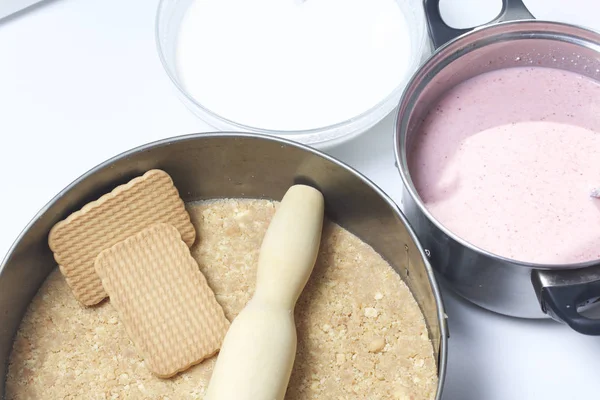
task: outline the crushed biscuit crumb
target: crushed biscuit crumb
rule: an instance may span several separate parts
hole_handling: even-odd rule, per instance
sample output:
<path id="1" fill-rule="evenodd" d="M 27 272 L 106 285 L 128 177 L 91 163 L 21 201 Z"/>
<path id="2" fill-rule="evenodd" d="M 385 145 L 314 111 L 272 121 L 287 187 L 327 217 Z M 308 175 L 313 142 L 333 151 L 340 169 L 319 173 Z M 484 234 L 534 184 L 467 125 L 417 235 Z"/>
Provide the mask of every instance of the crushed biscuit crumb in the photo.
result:
<path id="1" fill-rule="evenodd" d="M 364 315 L 368 318 L 376 318 L 379 314 L 376 308 L 368 307 L 364 309 Z"/>
<path id="2" fill-rule="evenodd" d="M 371 341 L 368 347 L 369 352 L 374 353 L 380 352 L 380 351 L 384 349 L 385 345 L 385 339 L 382 337 L 377 337 Z"/>

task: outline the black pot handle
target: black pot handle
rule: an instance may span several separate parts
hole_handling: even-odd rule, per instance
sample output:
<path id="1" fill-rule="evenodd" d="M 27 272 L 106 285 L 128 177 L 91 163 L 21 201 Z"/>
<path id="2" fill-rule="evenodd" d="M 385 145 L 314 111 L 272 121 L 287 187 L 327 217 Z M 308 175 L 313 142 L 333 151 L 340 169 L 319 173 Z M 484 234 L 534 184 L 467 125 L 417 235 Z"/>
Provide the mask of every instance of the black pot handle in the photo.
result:
<path id="1" fill-rule="evenodd" d="M 600 319 L 594 319 L 584 316 L 579 312 L 578 308 L 591 302 L 596 302 L 600 296 L 600 265 L 586 268 L 573 270 L 547 271 L 536 270 L 532 274 L 532 281 L 543 311 L 556 320 L 565 323 L 578 332 L 583 334 L 600 336 Z"/>
<path id="2" fill-rule="evenodd" d="M 455 38 L 472 30 L 474 28 L 458 29 L 452 28 L 445 23 L 442 18 L 439 7 L 440 0 L 424 0 L 424 7 L 429 30 L 429 34 L 436 49 Z M 488 24 L 499 22 L 526 19 L 535 19 L 529 11 L 522 0 L 502 0 L 502 8 L 500 14 Z"/>

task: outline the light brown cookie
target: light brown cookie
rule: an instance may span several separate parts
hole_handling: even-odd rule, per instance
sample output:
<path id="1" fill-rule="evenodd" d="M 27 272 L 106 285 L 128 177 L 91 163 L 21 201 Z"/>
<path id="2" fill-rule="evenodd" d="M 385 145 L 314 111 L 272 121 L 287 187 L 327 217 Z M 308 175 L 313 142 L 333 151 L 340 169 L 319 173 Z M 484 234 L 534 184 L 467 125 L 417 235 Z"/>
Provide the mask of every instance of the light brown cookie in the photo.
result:
<path id="1" fill-rule="evenodd" d="M 229 327 L 229 323 L 199 267 L 176 228 L 166 224 L 156 224 L 102 252 L 95 261 L 95 268 L 110 298 L 111 303 L 117 311 L 129 335 L 149 369 L 156 375 L 163 378 L 170 377 L 204 360 L 217 352 Z"/>
<path id="2" fill-rule="evenodd" d="M 86 205 L 55 225 L 50 232 L 48 242 L 62 273 L 78 301 L 85 305 L 89 306 L 99 303 L 107 296 L 94 269 L 94 260 L 100 252 L 156 223 L 167 223 L 177 227 L 184 241 L 189 247 L 194 243 L 196 234 L 184 204 L 170 176 L 162 170 L 150 170 L 142 176 L 135 178 L 126 184 L 116 187 L 113 191 Z"/>

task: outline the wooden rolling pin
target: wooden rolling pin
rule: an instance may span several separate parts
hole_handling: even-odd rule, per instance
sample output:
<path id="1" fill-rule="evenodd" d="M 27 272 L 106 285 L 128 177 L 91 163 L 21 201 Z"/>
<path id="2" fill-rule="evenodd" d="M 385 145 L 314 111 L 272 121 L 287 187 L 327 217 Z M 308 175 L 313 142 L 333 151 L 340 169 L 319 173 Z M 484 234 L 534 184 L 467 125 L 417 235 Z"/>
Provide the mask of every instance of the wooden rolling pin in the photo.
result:
<path id="1" fill-rule="evenodd" d="M 319 191 L 309 186 L 295 185 L 290 188 L 283 198 L 270 224 L 262 243 L 258 264 L 256 289 L 252 298 L 232 323 L 225 337 L 204 400 L 283 400 L 288 385 L 296 353 L 297 339 L 294 317 L 294 307 L 314 267 L 320 243 L 324 214 L 324 199 Z"/>

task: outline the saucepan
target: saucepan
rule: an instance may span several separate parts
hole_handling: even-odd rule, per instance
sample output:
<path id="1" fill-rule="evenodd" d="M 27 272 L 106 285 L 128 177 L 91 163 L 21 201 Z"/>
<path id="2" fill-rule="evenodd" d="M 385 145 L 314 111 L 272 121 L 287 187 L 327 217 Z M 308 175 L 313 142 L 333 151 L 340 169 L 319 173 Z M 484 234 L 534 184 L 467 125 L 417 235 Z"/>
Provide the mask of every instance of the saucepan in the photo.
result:
<path id="1" fill-rule="evenodd" d="M 403 200 L 404 212 L 425 249 L 431 264 L 441 280 L 461 296 L 482 307 L 505 315 L 527 318 L 551 318 L 567 324 L 577 331 L 586 334 L 600 335 L 600 320 L 585 315 L 600 296 L 600 260 L 574 264 L 550 265 L 522 262 L 497 255 L 477 247 L 457 236 L 434 218 L 420 197 L 409 169 L 410 143 L 417 135 L 421 123 L 436 100 L 451 88 L 471 78 L 486 72 L 505 68 L 531 65 L 556 68 L 576 73 L 600 81 L 600 34 L 578 26 L 534 19 L 521 0 L 504 0 L 501 13 L 492 23 L 473 29 L 453 29 L 445 24 L 440 15 L 439 0 L 424 0 L 430 34 L 437 50 L 413 76 L 404 93 L 399 105 L 395 129 L 395 149 L 397 165 L 403 182 Z"/>
<path id="2" fill-rule="evenodd" d="M 445 375 L 447 351 L 447 326 L 443 305 L 434 275 L 423 250 L 404 216 L 392 200 L 361 174 L 340 162 L 308 147 L 281 139 L 270 138 L 255 134 L 214 133 L 182 136 L 142 146 L 107 161 L 83 175 L 50 201 L 29 224 L 14 244 L 0 267 L 0 394 L 4 394 L 4 379 L 14 337 L 28 305 L 42 283 L 55 266 L 47 241 L 50 228 L 74 211 L 115 187 L 153 168 L 163 169 L 170 174 L 184 201 L 189 202 L 203 199 L 231 197 L 280 199 L 291 184 L 305 182 L 317 187 L 324 193 L 327 217 L 334 220 L 369 244 L 390 263 L 410 288 L 425 317 L 437 361 L 439 379 L 436 399 L 440 399 Z"/>

